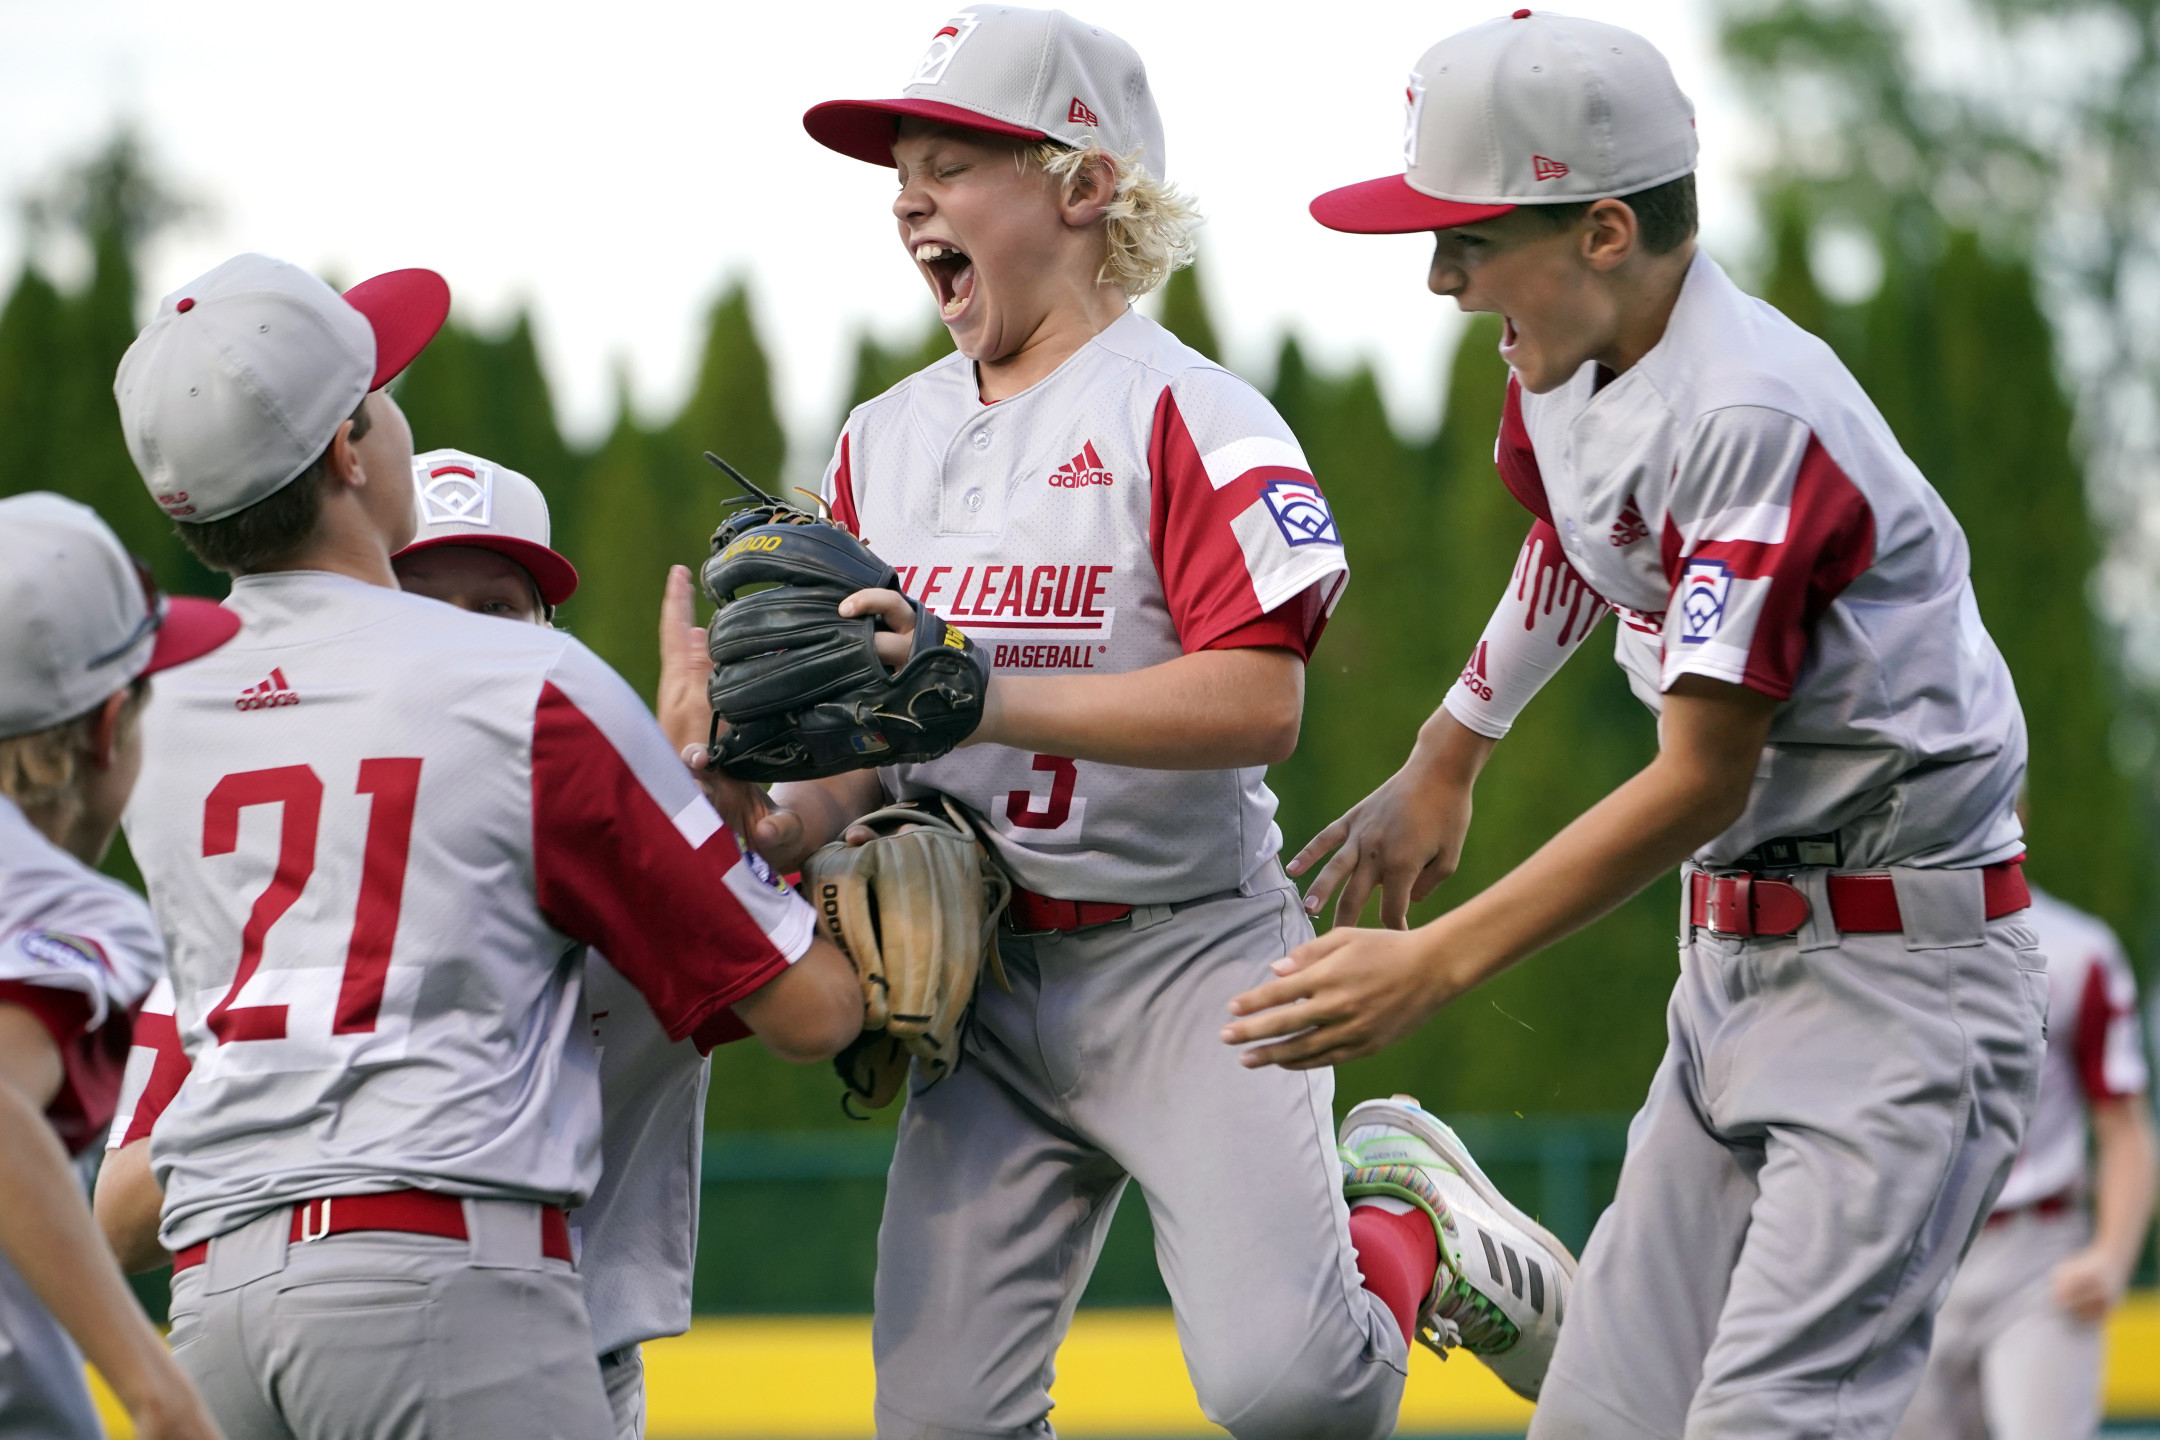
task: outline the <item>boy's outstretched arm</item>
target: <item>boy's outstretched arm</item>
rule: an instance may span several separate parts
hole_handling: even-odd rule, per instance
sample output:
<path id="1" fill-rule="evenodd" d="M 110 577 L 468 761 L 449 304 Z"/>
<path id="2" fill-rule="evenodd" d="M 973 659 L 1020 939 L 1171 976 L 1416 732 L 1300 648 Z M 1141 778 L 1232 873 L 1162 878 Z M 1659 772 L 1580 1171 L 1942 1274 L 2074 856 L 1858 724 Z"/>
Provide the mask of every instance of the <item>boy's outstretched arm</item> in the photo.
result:
<path id="1" fill-rule="evenodd" d="M 1413 1031 L 1432 1013 L 1499 971 L 1597 919 L 1667 872 L 1732 824 L 1746 807 L 1761 752 L 1780 701 L 1741 686 L 1686 674 L 1663 697 L 1659 753 L 1653 761 L 1482 894 L 1415 931 L 1336 928 L 1275 963 L 1277 978 L 1235 998 L 1223 1039 L 1234 1046 L 1274 1040 L 1243 1055 L 1243 1063 L 1309 1070 L 1374 1053 Z"/>
<path id="2" fill-rule="evenodd" d="M 217 1430 L 195 1390 L 128 1289 L 89 1211 L 65 1152 L 42 1111 L 62 1083 L 62 1057 L 42 1023 L 22 1005 L 0 1004 L 0 1250 L 106 1379 L 134 1419 L 138 1435 L 166 1440 L 216 1440 Z"/>

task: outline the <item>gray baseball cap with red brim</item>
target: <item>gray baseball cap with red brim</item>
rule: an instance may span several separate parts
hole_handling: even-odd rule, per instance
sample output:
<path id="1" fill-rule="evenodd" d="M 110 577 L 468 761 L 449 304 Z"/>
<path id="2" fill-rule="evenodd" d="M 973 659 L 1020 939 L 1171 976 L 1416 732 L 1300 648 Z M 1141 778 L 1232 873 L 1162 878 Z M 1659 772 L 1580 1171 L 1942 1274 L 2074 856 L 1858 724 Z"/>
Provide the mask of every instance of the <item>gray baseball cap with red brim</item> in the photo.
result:
<path id="1" fill-rule="evenodd" d="M 1310 212 L 1323 226 L 1352 233 L 1408 233 L 1473 224 L 1527 205 L 1576 202 L 1635 194 L 1694 171 L 1698 148 L 1692 104 L 1679 89 L 1663 56 L 1643 37 L 1608 24 L 1526 9 L 1449 37 L 1426 52 L 1408 79 L 1403 172 L 1331 190 L 1311 202 Z"/>
<path id="2" fill-rule="evenodd" d="M 986 5 L 964 9 L 942 22 L 898 98 L 826 101 L 805 112 L 803 124 L 814 140 L 840 153 L 884 167 L 892 164 L 891 149 L 901 118 L 912 118 L 1019 139 L 1050 140 L 1079 149 L 1097 145 L 1120 159 L 1138 152 L 1140 165 L 1159 180 L 1167 177 L 1162 125 L 1139 55 L 1121 38 L 1060 11 Z"/>
<path id="3" fill-rule="evenodd" d="M 143 563 L 130 556 L 104 521 L 90 508 L 50 492 L 30 492 L 0 499 L 0 739 L 37 732 L 82 715 L 133 680 L 193 660 L 230 640 L 240 629 L 240 616 L 210 600 L 163 596 Z"/>

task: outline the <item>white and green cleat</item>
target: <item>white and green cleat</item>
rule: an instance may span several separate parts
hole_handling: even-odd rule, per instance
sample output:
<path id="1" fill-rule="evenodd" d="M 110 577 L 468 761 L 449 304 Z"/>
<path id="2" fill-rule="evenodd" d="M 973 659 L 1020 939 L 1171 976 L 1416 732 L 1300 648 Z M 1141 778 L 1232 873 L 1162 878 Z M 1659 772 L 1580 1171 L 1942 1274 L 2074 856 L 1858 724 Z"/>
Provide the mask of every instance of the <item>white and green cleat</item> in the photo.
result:
<path id="1" fill-rule="evenodd" d="M 1341 1123 L 1339 1143 L 1346 1195 L 1352 1200 L 1386 1195 L 1418 1207 L 1434 1221 L 1440 1257 L 1434 1285 L 1418 1315 L 1418 1339 L 1443 1357 L 1458 1346 L 1476 1355 L 1516 1393 L 1533 1401 L 1538 1395 L 1559 1331 L 1577 1263 L 1557 1238 L 1509 1202 L 1482 1171 L 1454 1131 L 1405 1094 L 1358 1104 Z"/>

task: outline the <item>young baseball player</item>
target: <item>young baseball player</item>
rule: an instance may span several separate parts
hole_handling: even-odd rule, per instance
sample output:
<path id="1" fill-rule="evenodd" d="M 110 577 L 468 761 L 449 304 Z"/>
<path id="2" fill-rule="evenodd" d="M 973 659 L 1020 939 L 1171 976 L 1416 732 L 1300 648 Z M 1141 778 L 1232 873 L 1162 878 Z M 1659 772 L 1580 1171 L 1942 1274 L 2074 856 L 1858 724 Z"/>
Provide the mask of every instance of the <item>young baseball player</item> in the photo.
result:
<path id="1" fill-rule="evenodd" d="M 243 255 L 172 294 L 123 361 L 116 387 L 131 454 L 194 552 L 231 573 L 240 637 L 160 695 L 128 831 L 172 950 L 177 1029 L 193 1069 L 152 1133 L 151 1163 L 165 1196 L 161 1240 L 175 1255 L 175 1347 L 231 1436 L 343 1433 L 596 1437 L 615 1433 L 578 1282 L 566 1210 L 585 1201 L 598 1178 L 600 1104 L 582 983 L 584 944 L 601 946 L 673 1038 L 709 1043 L 751 1030 L 791 1059 L 829 1056 L 860 1026 L 860 998 L 844 955 L 814 938 L 808 908 L 748 862 L 627 685 L 568 636 L 540 626 L 506 626 L 397 589 L 390 556 L 414 538 L 416 509 L 409 430 L 383 388 L 441 323 L 448 295 L 429 272 L 393 272 L 340 297 L 291 265 Z"/>
<path id="2" fill-rule="evenodd" d="M 1670 1046 L 1634 1128 L 1616 1199 L 1591 1240 L 1531 1431 L 1534 1436 L 1888 1436 L 1918 1383 L 1933 1310 L 2014 1157 L 2038 1075 L 2046 978 L 2026 909 L 2016 797 L 2026 743 L 2011 680 L 1977 613 L 1961 530 L 1830 349 L 1739 289 L 1693 242 L 1693 112 L 1652 45 L 1615 27 L 1522 9 L 1435 45 L 1410 77 L 1407 171 L 1320 196 L 1319 221 L 1352 232 L 1435 232 L 1429 287 L 1467 310 L 1500 312 L 1511 379 L 1497 454 L 1503 481 L 1535 518 L 1515 576 L 1481 642 L 1486 686 L 1453 688 L 1401 772 L 1301 852 L 1294 870 L 1340 846 L 1307 895 L 1349 923 L 1377 884 L 1390 930 L 1339 927 L 1276 963 L 1276 978 L 1236 998 L 1225 1036 L 1251 1065 L 1295 1070 L 1374 1052 L 1493 973 L 1593 920 L 1674 866 L 1684 863 L 1681 972 L 1669 1012 Z M 1511 720 L 1608 606 L 1618 611 L 1616 656 L 1660 725 L 1656 760 L 1501 881 L 1417 931 L 1402 930 L 1405 907 L 1453 870 L 1467 823 L 1472 779 Z"/>
<path id="3" fill-rule="evenodd" d="M 641 1342 L 683 1332 L 690 1325 L 704 1100 L 710 1067 L 697 1043 L 670 1040 L 643 996 L 595 950 L 586 952 L 585 1000 L 598 1061 L 602 1117 L 600 1179 L 590 1199 L 567 1217 L 618 1438 L 644 1434 Z M 456 450 L 436 450 L 414 460 L 421 512 L 417 538 L 391 558 L 400 588 L 477 613 L 545 625 L 578 584 L 576 568 L 551 546 L 546 498 L 529 478 L 485 459 Z M 189 1068 L 171 1021 L 170 987 L 160 984 L 144 1009 L 95 1199 L 110 1242 L 129 1268 L 150 1269 L 170 1259 L 156 1239 L 162 1198 L 149 1169 L 149 1136 Z"/>
<path id="4" fill-rule="evenodd" d="M 880 1235 L 875 1328 L 880 1436 L 1047 1435 L 1054 1356 L 1128 1180 L 1145 1191 L 1192 1381 L 1207 1415 L 1239 1437 L 1388 1434 L 1394 1426 L 1412 1326 L 1478 1325 L 1491 1301 L 1443 1282 L 1433 1213 L 1392 1197 L 1351 1220 L 1333 1133 L 1330 1073 L 1244 1072 L 1214 1041 L 1223 1005 L 1310 930 L 1282 870 L 1265 769 L 1296 743 L 1305 663 L 1348 576 L 1335 521 L 1293 436 L 1260 395 L 1130 308 L 1188 256 L 1193 212 L 1165 183 L 1163 132 L 1139 57 L 1117 37 L 1058 12 L 983 5 L 946 20 L 898 100 L 829 102 L 804 117 L 811 136 L 842 154 L 898 171 L 898 237 L 932 291 L 959 351 L 852 412 L 823 485 L 830 512 L 897 568 L 907 592 L 992 654 L 987 714 L 969 746 L 934 762 L 733 793 L 727 802 L 770 861 L 785 871 L 890 797 L 951 796 L 976 814 L 1016 885 L 1001 951 L 1011 990 L 983 985 L 958 1069 L 907 1100 Z M 915 620 L 900 594 L 866 590 L 842 610 L 880 615 L 897 661 Z"/>
<path id="5" fill-rule="evenodd" d="M 70 1159 L 93 1152 L 111 1119 L 134 1016 L 166 961 L 144 900 L 94 869 L 108 848 L 142 761 L 142 709 L 150 676 L 214 650 L 238 630 L 235 618 L 208 601 L 163 598 L 95 512 L 53 494 L 32 493 L 0 499 L 0 1435 L 90 1440 L 104 1435 L 83 1376 L 85 1353 L 114 1389 L 142 1436 L 208 1440 L 218 1434 L 199 1396 L 143 1315 L 101 1242 Z"/>
<path id="6" fill-rule="evenodd" d="M 2155 1140 L 2137 1012 L 2135 981 L 2119 940 L 2105 923 L 2034 887 L 2030 920 L 2048 962 L 2050 1000 L 2046 1058 L 2033 1115 L 2009 1178 L 1961 1266 L 1941 1309 L 1920 1390 L 1896 1435 L 1902 1440 L 2086 1440 L 2099 1432 L 2104 1317 L 2120 1301 L 2151 1222 L 2155 1181 Z"/>

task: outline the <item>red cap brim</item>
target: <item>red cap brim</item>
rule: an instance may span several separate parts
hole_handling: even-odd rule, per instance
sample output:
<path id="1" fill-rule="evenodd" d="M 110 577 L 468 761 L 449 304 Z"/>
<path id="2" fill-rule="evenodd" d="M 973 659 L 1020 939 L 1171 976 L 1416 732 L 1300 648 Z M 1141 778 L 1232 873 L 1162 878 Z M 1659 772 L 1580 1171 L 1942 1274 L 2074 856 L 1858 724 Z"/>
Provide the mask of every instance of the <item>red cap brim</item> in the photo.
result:
<path id="1" fill-rule="evenodd" d="M 447 318 L 451 295 L 445 279 L 431 270 L 414 268 L 387 272 L 359 283 L 343 294 L 346 301 L 368 319 L 376 338 L 377 366 L 369 390 L 378 390 L 401 373 L 435 336 Z"/>
<path id="2" fill-rule="evenodd" d="M 575 594 L 580 578 L 572 563 L 555 551 L 538 543 L 510 536 L 476 532 L 442 535 L 417 540 L 394 554 L 392 560 L 418 552 L 458 546 L 488 550 L 505 556 L 523 567 L 532 577 L 544 602 L 550 606 L 559 606 Z"/>
<path id="3" fill-rule="evenodd" d="M 234 637 L 242 626 L 239 615 L 210 600 L 187 597 L 168 597 L 166 610 L 149 662 L 142 673 L 147 675 L 193 660 L 219 647 Z"/>
<path id="4" fill-rule="evenodd" d="M 1388 234 L 1438 230 L 1495 218 L 1518 208 L 1512 204 L 1477 204 L 1439 199 L 1413 189 L 1400 173 L 1343 187 L 1322 194 L 1311 202 L 1308 210 L 1318 223 L 1340 232 L 1369 234 Z"/>
<path id="5" fill-rule="evenodd" d="M 893 164 L 891 152 L 900 117 L 911 116 L 957 127 L 1017 138 L 1038 140 L 1048 138 L 1046 131 L 1025 127 L 953 105 L 931 100 L 901 98 L 884 100 L 850 100 L 823 102 L 804 113 L 804 129 L 821 144 L 844 155 L 888 168 Z"/>

